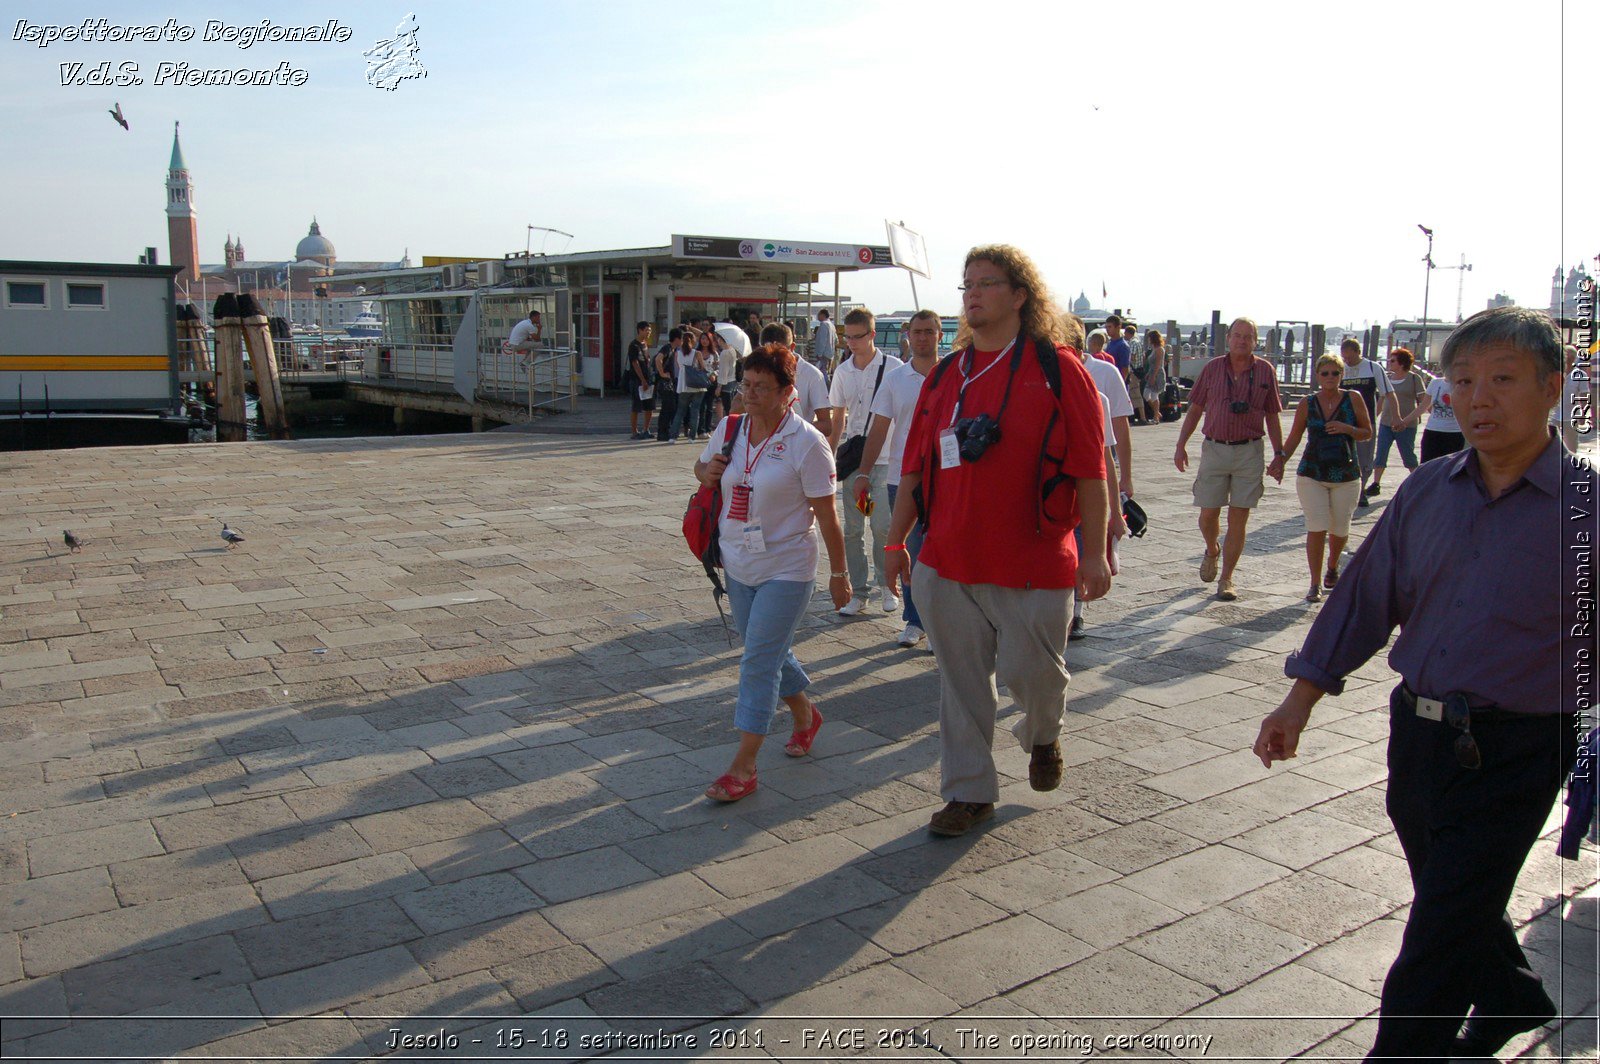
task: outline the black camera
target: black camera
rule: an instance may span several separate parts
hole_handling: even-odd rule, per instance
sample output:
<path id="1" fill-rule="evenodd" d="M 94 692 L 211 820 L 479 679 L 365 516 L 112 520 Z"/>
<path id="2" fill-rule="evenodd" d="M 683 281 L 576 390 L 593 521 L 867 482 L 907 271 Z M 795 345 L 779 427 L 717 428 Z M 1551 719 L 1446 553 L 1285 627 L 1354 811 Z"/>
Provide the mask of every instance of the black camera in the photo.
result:
<path id="1" fill-rule="evenodd" d="M 990 446 L 999 442 L 1001 436 L 999 423 L 989 415 L 981 414 L 975 417 L 964 418 L 957 420 L 953 427 L 959 445 L 958 449 L 962 461 L 975 462 L 981 459 Z"/>
<path id="2" fill-rule="evenodd" d="M 1230 409 L 1233 414 L 1244 414 L 1249 412 L 1250 408 L 1248 401 L 1240 400 L 1235 400 L 1230 403 Z"/>

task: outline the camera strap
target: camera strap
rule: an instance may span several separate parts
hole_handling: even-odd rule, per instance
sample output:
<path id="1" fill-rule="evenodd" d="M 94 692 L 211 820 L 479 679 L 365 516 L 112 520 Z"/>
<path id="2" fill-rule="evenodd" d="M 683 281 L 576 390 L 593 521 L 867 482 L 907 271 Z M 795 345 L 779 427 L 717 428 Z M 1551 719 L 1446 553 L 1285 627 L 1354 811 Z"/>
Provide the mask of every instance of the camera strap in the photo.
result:
<path id="1" fill-rule="evenodd" d="M 975 347 L 971 345 L 959 356 L 961 363 L 959 368 L 963 379 L 953 414 L 951 424 L 960 421 L 967 387 L 1005 359 L 1008 351 L 1011 355 L 1007 381 L 1000 406 L 994 417 L 997 427 L 1007 405 L 1016 374 L 1021 362 L 1024 347 L 1018 343 L 1023 338 L 1019 335 L 998 354 L 994 361 L 976 374 L 969 374 L 975 354 Z"/>

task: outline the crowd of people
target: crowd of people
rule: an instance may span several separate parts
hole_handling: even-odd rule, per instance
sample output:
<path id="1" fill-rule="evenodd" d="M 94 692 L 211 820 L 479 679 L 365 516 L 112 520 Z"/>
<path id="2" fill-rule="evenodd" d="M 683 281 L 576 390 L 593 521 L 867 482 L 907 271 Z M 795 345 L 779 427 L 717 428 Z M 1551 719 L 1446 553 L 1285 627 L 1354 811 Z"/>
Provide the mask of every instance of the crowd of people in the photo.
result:
<path id="1" fill-rule="evenodd" d="M 1250 512 L 1298 453 L 1296 487 L 1305 517 L 1310 602 L 1329 599 L 1285 669 L 1294 686 L 1262 724 L 1254 749 L 1264 766 L 1294 757 L 1314 704 L 1401 632 L 1390 661 L 1403 679 L 1392 695 L 1389 806 L 1416 889 L 1400 953 L 1384 986 L 1374 1055 L 1431 1058 L 1492 1051 L 1556 1014 L 1504 917 L 1509 892 L 1573 762 L 1573 721 L 1594 696 L 1584 640 L 1564 640 L 1584 605 L 1568 594 L 1579 555 L 1551 547 L 1562 537 L 1587 542 L 1562 516 L 1581 501 L 1590 514 L 1600 480 L 1567 446 L 1579 393 L 1553 323 L 1539 312 L 1502 307 L 1471 317 L 1444 344 L 1441 377 L 1427 380 L 1402 348 L 1377 369 L 1353 341 L 1315 363 L 1316 389 L 1295 405 L 1286 440 L 1277 377 L 1248 318 L 1231 322 L 1225 351 L 1195 381 L 1172 461 L 1185 472 L 1193 433 L 1203 437 L 1192 491 L 1202 540 L 1198 576 L 1234 601 Z M 765 325 L 753 354 L 709 390 L 684 371 L 718 363 L 715 328 L 676 329 L 651 360 L 642 324 L 636 362 L 641 395 L 670 381 L 683 431 L 695 439 L 709 427 L 696 394 L 722 397 L 732 413 L 710 431 L 694 472 L 727 500 L 718 521 L 735 624 L 744 641 L 733 723 L 741 738 L 728 770 L 705 791 L 716 802 L 740 801 L 757 789 L 759 751 L 780 706 L 792 717 L 786 755 L 808 756 L 825 722 L 793 644 L 825 549 L 831 605 L 845 617 L 901 611 L 903 646 L 930 645 L 939 669 L 940 796 L 929 831 L 958 837 L 993 816 L 1000 789 L 993 748 L 1000 684 L 1018 707 L 1011 734 L 1029 758 L 1029 785 L 1044 792 L 1061 785 L 1068 643 L 1083 629 L 1081 606 L 1108 593 L 1117 572 L 1123 507 L 1134 491 L 1131 422 L 1150 418 L 1166 362 L 1159 332 L 1146 335 L 1144 374 L 1133 375 L 1131 337 L 1115 323 L 1092 331 L 1056 306 L 1031 259 L 1013 246 L 974 247 L 963 264 L 962 330 L 952 354 L 939 358 L 940 318 L 921 310 L 906 324 L 905 360 L 877 349 L 873 314 L 853 309 L 841 322 L 845 353 L 835 366 L 807 365 L 787 324 Z M 1378 494 L 1391 448 L 1410 471 L 1347 566 L 1342 564 L 1353 512 Z M 1420 465 L 1413 444 L 1425 417 Z"/>

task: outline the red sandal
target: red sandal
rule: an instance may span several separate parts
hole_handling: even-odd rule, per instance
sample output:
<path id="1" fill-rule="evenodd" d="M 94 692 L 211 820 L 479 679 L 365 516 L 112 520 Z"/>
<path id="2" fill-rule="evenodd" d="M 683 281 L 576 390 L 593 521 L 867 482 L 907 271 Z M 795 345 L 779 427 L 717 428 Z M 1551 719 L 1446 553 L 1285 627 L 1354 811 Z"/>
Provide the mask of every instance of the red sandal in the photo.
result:
<path id="1" fill-rule="evenodd" d="M 742 799 L 757 789 L 757 779 L 755 773 L 747 780 L 740 780 L 730 774 L 724 774 L 715 780 L 705 793 L 705 796 L 719 802 L 730 803 Z M 712 792 L 721 787 L 722 796 Z"/>
<path id="2" fill-rule="evenodd" d="M 812 722 L 810 727 L 804 731 L 796 730 L 792 733 L 791 738 L 785 747 L 785 753 L 792 757 L 802 757 L 809 753 L 820 728 L 824 721 L 817 704 L 811 702 Z"/>

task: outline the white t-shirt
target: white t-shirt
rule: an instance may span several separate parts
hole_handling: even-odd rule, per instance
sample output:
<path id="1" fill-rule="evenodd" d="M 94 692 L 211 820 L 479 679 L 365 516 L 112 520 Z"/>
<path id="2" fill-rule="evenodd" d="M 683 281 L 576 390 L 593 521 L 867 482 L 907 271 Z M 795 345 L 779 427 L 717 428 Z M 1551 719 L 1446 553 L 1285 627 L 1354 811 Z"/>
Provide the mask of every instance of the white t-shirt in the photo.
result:
<path id="1" fill-rule="evenodd" d="M 723 510 L 719 520 L 720 547 L 725 568 L 730 577 L 752 587 L 773 580 L 813 581 L 815 577 L 819 555 L 819 539 L 809 498 L 831 497 L 835 490 L 835 464 L 826 438 L 813 426 L 790 411 L 770 438 L 752 449 L 749 445 L 748 426 L 744 419 L 722 479 Z M 723 418 L 711 435 L 699 459 L 707 463 L 722 450 L 731 418 Z M 750 486 L 748 522 L 728 517 L 738 485 Z M 747 541 L 747 528 L 759 528 L 764 550 L 755 551 Z"/>
<path id="2" fill-rule="evenodd" d="M 1353 389 L 1353 381 L 1372 379 L 1375 383 L 1375 398 L 1368 412 L 1374 424 L 1377 423 L 1386 405 L 1386 396 L 1393 392 L 1394 386 L 1388 377 L 1386 369 L 1379 367 L 1372 359 L 1363 358 L 1355 365 L 1344 364 L 1341 389 Z"/>
<path id="3" fill-rule="evenodd" d="M 873 358 L 864 369 L 857 369 L 853 357 L 844 359 L 835 370 L 830 389 L 830 405 L 845 410 L 845 420 L 840 439 L 845 440 L 865 432 L 869 413 L 878 379 L 879 367 L 883 366 L 885 383 L 895 368 L 904 364 L 897 358 L 874 348 Z M 889 457 L 887 453 L 879 455 L 878 464 L 886 464 Z"/>
<path id="4" fill-rule="evenodd" d="M 738 359 L 738 352 L 730 345 L 725 347 L 718 353 L 717 364 L 718 383 L 728 388 L 732 388 L 734 384 Z"/>
<path id="5" fill-rule="evenodd" d="M 1107 419 L 1107 433 L 1111 432 L 1110 419 L 1116 417 L 1131 417 L 1134 412 L 1128 389 L 1121 374 L 1115 365 L 1090 356 L 1083 361 L 1097 389 L 1109 402 L 1110 410 Z"/>
<path id="6" fill-rule="evenodd" d="M 1460 433 L 1459 423 L 1451 406 L 1450 389 L 1449 383 L 1443 376 L 1435 378 L 1428 383 L 1426 391 L 1432 400 L 1432 405 L 1424 431 Z"/>
<path id="7" fill-rule="evenodd" d="M 887 484 L 899 485 L 904 449 L 916 407 L 926 376 L 918 372 L 912 363 L 907 362 L 887 371 L 877 396 L 869 410 L 876 418 L 892 420 L 887 450 L 888 471 Z"/>
<path id="8" fill-rule="evenodd" d="M 539 338 L 538 333 L 542 327 L 536 325 L 531 320 L 524 318 L 514 326 L 507 341 L 507 347 L 520 352 L 531 349 L 537 345 Z"/>
<path id="9" fill-rule="evenodd" d="M 828 408 L 831 404 L 826 379 L 818 368 L 803 358 L 796 358 L 795 382 L 796 396 L 793 407 L 802 420 L 812 424 L 816 410 Z"/>
<path id="10" fill-rule="evenodd" d="M 1116 442 L 1114 433 L 1112 420 L 1114 416 L 1111 411 L 1111 400 L 1103 391 L 1099 395 L 1103 411 L 1104 433 L 1104 442 L 1106 447 L 1111 448 L 1115 451 Z"/>

